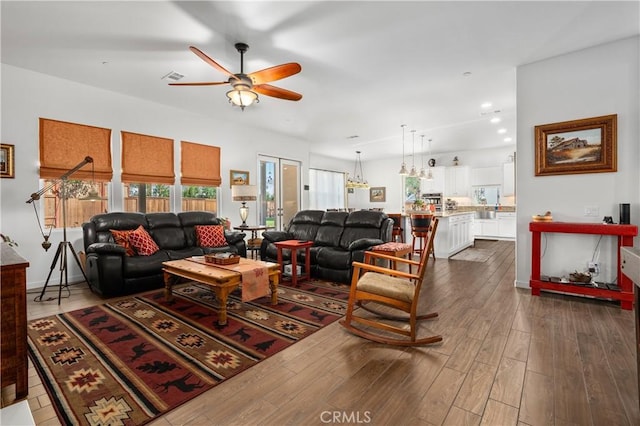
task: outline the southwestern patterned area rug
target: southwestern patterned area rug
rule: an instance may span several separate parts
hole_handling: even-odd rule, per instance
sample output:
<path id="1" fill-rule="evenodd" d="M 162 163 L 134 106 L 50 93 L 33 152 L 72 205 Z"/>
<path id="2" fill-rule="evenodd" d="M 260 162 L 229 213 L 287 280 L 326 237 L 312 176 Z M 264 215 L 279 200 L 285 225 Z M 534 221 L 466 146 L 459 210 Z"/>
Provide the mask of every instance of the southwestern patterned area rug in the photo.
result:
<path id="1" fill-rule="evenodd" d="M 162 289 L 105 304 L 29 321 L 28 326 L 30 356 L 63 424 L 112 425 L 146 423 L 291 345 L 343 316 L 348 298 L 348 285 L 316 280 L 300 283 L 294 288 L 285 283 L 278 287 L 278 306 L 271 306 L 269 296 L 250 302 L 241 302 L 240 293 L 232 293 L 228 305 L 228 323 L 224 326 L 217 325 L 217 304 L 214 294 L 204 285 L 192 283 L 174 288 L 174 300 L 166 303 Z"/>

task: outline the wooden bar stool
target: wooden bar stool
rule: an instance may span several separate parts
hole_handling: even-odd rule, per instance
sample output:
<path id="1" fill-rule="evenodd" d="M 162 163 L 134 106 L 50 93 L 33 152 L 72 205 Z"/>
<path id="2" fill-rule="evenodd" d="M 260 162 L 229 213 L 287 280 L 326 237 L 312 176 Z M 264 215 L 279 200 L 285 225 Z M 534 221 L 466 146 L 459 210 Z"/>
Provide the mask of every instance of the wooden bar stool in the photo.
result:
<path id="1" fill-rule="evenodd" d="M 401 214 L 393 214 L 389 213 L 387 216 L 393 220 L 392 237 L 392 242 L 397 242 L 399 236 L 400 242 L 405 243 L 404 236 L 404 230 L 402 222 L 403 222 Z"/>
<path id="2" fill-rule="evenodd" d="M 429 227 L 433 214 L 412 214 L 410 218 L 411 223 L 412 245 L 412 252 L 422 256 L 423 252 L 428 251 L 427 243 L 429 234 Z M 420 246 L 416 249 L 416 243 Z M 435 253 L 434 258 L 435 260 Z"/>

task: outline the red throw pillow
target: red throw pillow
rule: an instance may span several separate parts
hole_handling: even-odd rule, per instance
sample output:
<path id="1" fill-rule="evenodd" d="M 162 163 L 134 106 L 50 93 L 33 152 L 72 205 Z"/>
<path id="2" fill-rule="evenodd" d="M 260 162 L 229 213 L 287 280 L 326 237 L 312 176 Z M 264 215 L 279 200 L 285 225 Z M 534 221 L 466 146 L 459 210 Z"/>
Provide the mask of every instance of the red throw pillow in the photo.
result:
<path id="1" fill-rule="evenodd" d="M 133 230 L 115 230 L 111 229 L 110 231 L 114 239 L 115 243 L 124 247 L 126 256 L 135 256 L 135 252 L 133 248 L 129 239 L 130 234 L 134 232 Z"/>
<path id="2" fill-rule="evenodd" d="M 156 243 L 144 228 L 143 228 L 141 224 L 138 228 L 129 235 L 129 240 L 131 244 L 135 249 L 138 255 L 147 256 L 151 255 L 159 251 L 159 247 Z"/>
<path id="3" fill-rule="evenodd" d="M 224 235 L 224 227 L 221 225 L 196 225 L 195 229 L 199 247 L 220 247 L 228 245 L 228 244 Z"/>

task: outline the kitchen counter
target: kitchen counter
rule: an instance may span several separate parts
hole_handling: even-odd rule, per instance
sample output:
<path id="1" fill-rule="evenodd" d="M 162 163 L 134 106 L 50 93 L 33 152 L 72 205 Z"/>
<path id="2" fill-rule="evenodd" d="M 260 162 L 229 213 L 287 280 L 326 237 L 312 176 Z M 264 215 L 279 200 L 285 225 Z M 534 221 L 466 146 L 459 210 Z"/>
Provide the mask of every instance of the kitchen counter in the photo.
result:
<path id="1" fill-rule="evenodd" d="M 435 241 L 440 250 L 436 249 L 436 257 L 450 257 L 456 252 L 473 244 L 474 239 L 488 239 L 515 240 L 516 234 L 516 226 L 515 207 L 511 206 L 507 209 L 497 210 L 473 206 L 465 206 L 461 209 L 435 212 L 435 216 L 441 218 Z M 405 219 L 405 241 L 411 243 L 411 236 L 410 215 L 414 213 L 429 213 L 428 211 L 418 210 L 408 210 L 403 215 Z M 467 228 L 467 223 L 469 223 L 471 238 L 466 237 L 466 229 L 462 231 L 460 236 L 456 236 L 453 240 L 442 243 L 441 239 L 446 238 L 443 234 L 448 233 L 450 229 Z M 477 211 L 492 213 L 491 217 L 478 217 Z"/>
<path id="2" fill-rule="evenodd" d="M 433 214 L 437 217 L 449 217 L 467 214 L 471 213 L 475 213 L 472 211 L 460 211 L 452 210 L 454 211 L 449 211 L 441 212 L 437 211 Z M 429 211 L 417 210 L 411 210 L 406 212 L 402 215 L 408 217 L 413 214 L 429 214 L 430 212 Z"/>
<path id="3" fill-rule="evenodd" d="M 435 212 L 434 215 L 440 218 L 434 241 L 434 250 L 436 258 L 448 258 L 462 250 L 473 245 L 474 241 L 472 227 L 475 213 L 472 211 L 463 212 L 457 211 L 447 211 L 443 212 Z M 413 213 L 430 213 L 425 211 L 407 211 L 404 216 L 405 218 L 405 242 L 412 243 L 410 216 Z"/>

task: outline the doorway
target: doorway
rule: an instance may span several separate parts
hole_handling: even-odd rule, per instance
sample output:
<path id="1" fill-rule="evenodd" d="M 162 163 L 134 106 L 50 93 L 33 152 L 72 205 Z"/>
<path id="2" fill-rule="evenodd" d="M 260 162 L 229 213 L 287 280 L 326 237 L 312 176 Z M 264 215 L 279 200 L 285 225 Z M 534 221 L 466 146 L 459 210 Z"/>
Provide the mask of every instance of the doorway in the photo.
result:
<path id="1" fill-rule="evenodd" d="M 259 215 L 259 222 L 277 230 L 282 230 L 290 221 L 293 216 L 300 210 L 301 200 L 301 162 L 282 158 L 263 156 L 259 156 L 259 193 L 258 197 Z"/>

